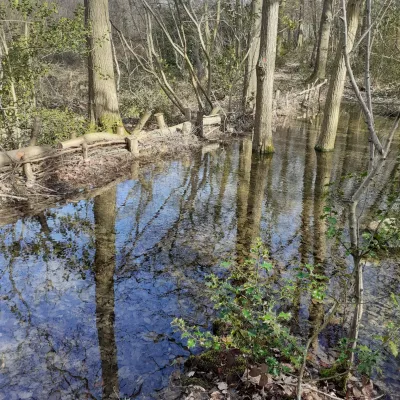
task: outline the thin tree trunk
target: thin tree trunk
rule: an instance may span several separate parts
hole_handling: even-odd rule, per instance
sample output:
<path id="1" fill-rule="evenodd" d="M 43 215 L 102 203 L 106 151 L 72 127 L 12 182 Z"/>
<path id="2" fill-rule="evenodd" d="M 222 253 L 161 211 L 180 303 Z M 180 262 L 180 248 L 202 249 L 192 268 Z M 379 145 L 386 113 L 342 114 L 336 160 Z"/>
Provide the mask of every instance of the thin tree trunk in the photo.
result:
<path id="1" fill-rule="evenodd" d="M 286 7 L 286 0 L 281 0 L 279 13 L 278 30 L 277 52 L 278 57 L 282 55 L 283 51 L 284 35 L 284 26 L 283 19 Z"/>
<path id="2" fill-rule="evenodd" d="M 252 108 L 254 107 L 257 88 L 257 77 L 256 70 L 257 60 L 259 55 L 260 41 L 261 13 L 262 7 L 262 0 L 252 0 L 252 9 L 251 28 L 248 41 L 250 47 L 246 65 L 244 80 L 243 103 L 243 111 L 248 106 Z"/>
<path id="3" fill-rule="evenodd" d="M 299 13 L 299 17 L 296 43 L 296 47 L 297 49 L 302 48 L 304 40 L 304 15 L 305 1 L 303 0 L 300 4 Z"/>
<path id="4" fill-rule="evenodd" d="M 88 39 L 89 49 L 89 58 L 88 62 L 89 74 L 89 114 L 97 125 L 108 131 L 112 131 L 117 125 L 121 123 L 121 118 L 119 112 L 117 93 L 114 76 L 113 57 L 111 42 L 111 31 L 109 17 L 108 0 L 85 0 L 86 14 L 86 20 L 90 28 L 91 32 Z"/>
<path id="5" fill-rule="evenodd" d="M 235 17 L 236 33 L 237 37 L 236 44 L 235 48 L 236 58 L 239 59 L 241 58 L 242 48 L 242 39 L 241 35 L 242 29 L 242 7 L 241 0 L 236 0 L 235 11 L 236 15 Z"/>
<path id="6" fill-rule="evenodd" d="M 260 52 L 257 68 L 257 92 L 255 124 L 253 143 L 253 151 L 261 153 L 270 153 L 274 152 L 272 140 L 273 101 L 273 93 L 274 75 L 277 44 L 277 33 L 279 13 L 279 0 L 263 0 Z"/>
<path id="7" fill-rule="evenodd" d="M 346 75 L 346 68 L 344 55 L 345 35 L 342 34 L 337 50 L 325 106 L 323 122 L 316 146 L 316 150 L 325 151 L 329 151 L 333 150 L 335 142 L 339 116 L 340 108 L 344 87 Z M 347 6 L 347 53 L 352 50 L 358 26 L 359 17 L 362 0 L 350 0 Z"/>
<path id="8" fill-rule="evenodd" d="M 333 17 L 332 9 L 333 7 L 333 0 L 324 0 L 322 13 L 321 18 L 319 33 L 317 52 L 316 60 L 313 73 L 309 79 L 309 81 L 314 81 L 318 79 L 324 79 L 326 74 L 326 67 L 327 63 L 329 46 L 330 34 Z"/>

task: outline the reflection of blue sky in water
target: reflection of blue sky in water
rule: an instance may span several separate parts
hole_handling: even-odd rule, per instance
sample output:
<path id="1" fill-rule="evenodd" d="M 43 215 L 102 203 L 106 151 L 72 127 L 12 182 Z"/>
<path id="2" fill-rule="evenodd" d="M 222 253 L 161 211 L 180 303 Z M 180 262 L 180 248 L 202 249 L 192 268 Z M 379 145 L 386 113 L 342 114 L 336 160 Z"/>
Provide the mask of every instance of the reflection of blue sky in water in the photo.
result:
<path id="1" fill-rule="evenodd" d="M 115 273 L 114 277 L 115 333 L 118 361 L 118 382 L 121 396 L 129 396 L 137 390 L 139 378 L 144 379 L 140 398 L 151 398 L 153 391 L 165 387 L 174 368 L 171 364 L 175 358 L 189 354 L 169 325 L 175 316 L 183 316 L 194 322 L 205 324 L 209 312 L 200 283 L 213 265 L 235 253 L 242 233 L 237 225 L 238 184 L 243 184 L 239 175 L 239 144 L 230 147 L 179 161 L 156 164 L 141 171 L 139 180 L 129 180 L 118 185 L 117 196 Z M 0 398 L 9 399 L 36 398 L 40 399 L 101 398 L 102 386 L 108 377 L 102 375 L 98 334 L 96 322 L 95 285 L 93 267 L 96 244 L 94 225 L 93 199 L 49 210 L 40 216 L 27 218 L 2 228 L 0 268 L 0 355 L 1 361 Z M 318 206 L 313 199 L 316 185 L 316 162 L 314 153 L 301 128 L 280 130 L 276 145 L 277 151 L 267 169 L 265 187 L 260 204 L 262 212 L 258 224 L 261 228 L 261 235 L 282 267 L 298 262 L 302 250 L 310 260 L 318 237 L 313 233 L 314 213 Z M 363 168 L 363 144 L 349 141 L 343 131 L 338 137 L 338 148 L 333 157 L 331 176 L 335 179 L 342 174 Z M 368 291 L 374 285 L 373 295 L 379 297 L 388 292 L 388 286 L 398 289 L 396 267 L 391 266 L 387 274 L 378 274 L 371 270 L 366 273 Z M 364 319 L 372 326 L 379 326 L 380 310 L 387 306 L 376 301 Z M 396 366 L 388 368 L 387 381 L 400 385 L 393 376 Z M 343 155 L 346 147 L 352 149 L 352 163 Z M 328 243 L 328 254 L 344 253 Z M 248 230 L 258 235 L 258 226 L 246 226 Z M 348 192 L 350 183 L 346 180 L 342 189 Z M 306 302 L 302 307 L 302 314 L 308 315 Z M 304 174 L 305 164 L 312 173 Z"/>

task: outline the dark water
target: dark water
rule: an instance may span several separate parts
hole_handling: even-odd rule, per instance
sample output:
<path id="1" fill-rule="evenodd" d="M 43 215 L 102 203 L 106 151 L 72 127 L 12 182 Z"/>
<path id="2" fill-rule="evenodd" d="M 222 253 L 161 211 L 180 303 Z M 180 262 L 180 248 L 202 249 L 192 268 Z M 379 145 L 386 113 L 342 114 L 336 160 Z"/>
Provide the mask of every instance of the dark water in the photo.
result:
<path id="1" fill-rule="evenodd" d="M 211 311 L 202 291 L 204 276 L 213 270 L 222 259 L 245 256 L 254 237 L 262 236 L 282 272 L 301 262 L 319 262 L 330 274 L 335 268 L 352 266 L 341 245 L 326 239 L 324 221 L 319 218 L 326 203 L 327 183 L 336 181 L 331 198 L 335 201 L 350 194 L 355 182 L 355 177 L 339 182 L 341 176 L 364 171 L 367 165 L 367 142 L 359 112 L 352 111 L 343 115 L 335 153 L 315 155 L 313 147 L 317 130 L 311 126 L 299 124 L 281 128 L 276 135 L 276 152 L 272 158 L 252 160 L 250 143 L 246 141 L 217 149 L 205 149 L 192 157 L 150 166 L 93 199 L 52 209 L 1 228 L 0 287 L 0 399 L 82 399 L 119 397 L 150 399 L 161 389 L 168 385 L 170 375 L 190 353 L 169 324 L 174 317 L 181 317 L 207 327 Z M 379 261 L 370 260 L 366 269 L 366 296 L 368 303 L 364 319 L 363 340 L 378 332 L 392 311 L 386 297 L 392 291 L 399 293 L 399 262 L 390 258 Z M 367 197 L 364 215 L 372 215 L 372 209 L 384 204 L 386 197 L 385 182 L 399 185 L 398 165 L 395 154 L 389 159 L 387 168 Z M 400 363 L 389 357 L 383 365 L 385 373 L 380 383 L 390 389 L 394 399 L 400 390 L 399 373 Z M 306 298 L 299 306 L 299 332 L 306 334 L 309 324 L 319 316 Z M 340 221 L 346 222 L 346 207 L 337 203 Z M 320 337 L 320 346 L 329 345 L 330 335 Z M 390 122 L 382 120 L 380 129 L 385 130 Z M 332 292 L 341 290 L 332 279 Z M 393 149 L 398 154 L 398 138 Z"/>

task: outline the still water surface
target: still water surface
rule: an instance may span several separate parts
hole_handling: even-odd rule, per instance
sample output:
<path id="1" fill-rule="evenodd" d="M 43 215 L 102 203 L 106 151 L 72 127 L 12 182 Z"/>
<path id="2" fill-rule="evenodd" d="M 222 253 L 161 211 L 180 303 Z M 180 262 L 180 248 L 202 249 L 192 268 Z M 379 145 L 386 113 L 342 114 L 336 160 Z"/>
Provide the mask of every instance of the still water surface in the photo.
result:
<path id="1" fill-rule="evenodd" d="M 359 112 L 352 111 L 343 115 L 335 153 L 316 155 L 313 149 L 317 128 L 299 124 L 278 129 L 275 142 L 276 152 L 273 157 L 262 160 L 251 159 L 251 144 L 247 140 L 213 150 L 205 149 L 191 157 L 148 166 L 95 198 L 56 208 L 2 227 L 0 238 L 0 399 L 78 399 L 126 397 L 144 399 L 155 398 L 157 391 L 167 386 L 170 375 L 181 361 L 190 354 L 178 335 L 171 330 L 170 321 L 177 316 L 207 327 L 211 310 L 201 286 L 205 276 L 224 259 L 245 256 L 253 239 L 261 235 L 282 271 L 301 262 L 318 262 L 331 272 L 338 264 L 351 265 L 341 246 L 327 241 L 325 222 L 320 219 L 326 200 L 327 183 L 335 182 L 332 200 L 351 194 L 355 177 L 339 182 L 341 176 L 364 171 L 367 164 L 367 142 Z M 390 290 L 399 293 L 399 263 L 392 259 L 382 260 L 380 267 L 366 268 L 367 309 L 364 320 L 364 340 L 378 331 L 391 311 L 386 298 Z M 393 156 L 375 188 L 368 193 L 366 216 L 370 205 L 378 207 L 385 202 L 386 191 L 381 189 L 386 181 L 399 182 L 398 164 Z M 400 398 L 399 363 L 390 356 L 383 366 L 385 373 L 380 383 L 390 389 L 393 398 Z M 317 317 L 305 298 L 298 310 L 300 333 L 307 334 L 307 321 Z M 338 203 L 339 219 L 344 222 L 346 218 L 345 207 Z M 320 338 L 321 347 L 329 344 L 329 335 Z M 390 122 L 382 121 L 382 130 Z M 398 153 L 398 139 L 394 150 Z M 339 290 L 332 284 L 332 291 Z"/>

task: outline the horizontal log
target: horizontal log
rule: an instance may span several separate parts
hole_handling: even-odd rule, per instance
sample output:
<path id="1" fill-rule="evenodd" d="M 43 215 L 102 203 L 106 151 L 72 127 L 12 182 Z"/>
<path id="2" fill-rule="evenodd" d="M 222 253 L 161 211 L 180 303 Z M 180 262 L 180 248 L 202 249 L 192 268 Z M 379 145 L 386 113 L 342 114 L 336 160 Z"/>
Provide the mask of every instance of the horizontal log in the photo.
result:
<path id="1" fill-rule="evenodd" d="M 144 131 L 141 132 L 140 136 L 134 136 L 140 140 L 144 140 L 142 139 L 147 138 L 153 137 L 157 135 L 161 136 L 165 136 L 169 134 L 173 134 L 180 130 L 182 131 L 183 127 L 183 123 L 181 124 L 180 124 L 162 129 L 158 129 L 151 131 L 146 132 Z"/>
<path id="2" fill-rule="evenodd" d="M 32 146 L 0 153 L 0 167 L 11 165 L 15 163 L 23 162 L 34 161 L 35 158 L 39 158 L 44 155 L 50 153 L 55 152 L 55 149 L 50 146 Z"/>
<path id="3" fill-rule="evenodd" d="M 118 135 L 106 132 L 96 132 L 94 133 L 88 133 L 80 137 L 61 142 L 58 144 L 58 148 L 64 149 L 74 147 L 80 147 L 84 142 L 88 144 L 101 141 L 108 141 L 108 142 L 125 140 L 126 135 Z"/>
<path id="4" fill-rule="evenodd" d="M 210 115 L 208 116 L 204 116 L 203 119 L 203 126 L 214 125 L 222 124 L 221 123 L 221 116 L 219 115 Z"/>
<path id="5" fill-rule="evenodd" d="M 0 153 L 0 168 L 11 165 L 15 163 L 25 163 L 37 161 L 59 155 L 57 149 L 64 149 L 77 148 L 81 147 L 84 143 L 88 145 L 92 143 L 102 142 L 117 143 L 125 143 L 126 135 L 118 135 L 106 132 L 95 132 L 86 134 L 80 137 L 71 139 L 57 144 L 56 148 L 52 148 L 51 146 L 32 146 Z M 147 132 L 142 131 L 139 136 L 135 135 L 135 139 L 143 140 L 144 138 L 153 137 L 157 135 L 161 136 L 165 136 L 176 133 L 178 131 L 183 131 L 184 125 L 183 123 L 174 126 Z M 221 123 L 221 116 L 219 115 L 204 116 L 203 123 L 206 126 L 213 125 L 217 125 Z M 188 123 L 186 123 L 185 132 L 187 135 L 190 127 Z"/>

